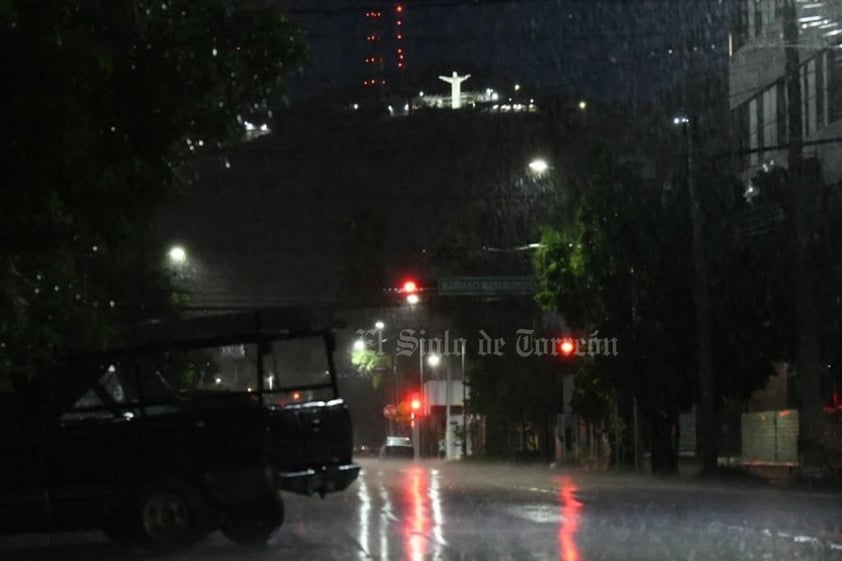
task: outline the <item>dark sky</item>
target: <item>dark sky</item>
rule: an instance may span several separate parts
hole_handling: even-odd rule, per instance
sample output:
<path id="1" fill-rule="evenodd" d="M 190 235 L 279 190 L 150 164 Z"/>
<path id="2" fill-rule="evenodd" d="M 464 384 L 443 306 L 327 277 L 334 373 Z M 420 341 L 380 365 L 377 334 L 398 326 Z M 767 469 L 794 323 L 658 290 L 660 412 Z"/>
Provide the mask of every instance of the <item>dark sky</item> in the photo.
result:
<path id="1" fill-rule="evenodd" d="M 185 244 L 192 255 L 190 281 L 208 304 L 233 304 L 242 302 L 336 301 L 340 291 L 361 293 L 339 274 L 357 264 L 347 247 L 378 245 L 366 253 L 381 256 L 384 267 L 394 276 L 413 263 L 418 270 L 442 239 L 463 227 L 463 212 L 442 195 L 467 197 L 464 186 L 486 187 L 489 166 L 509 162 L 522 168 L 538 147 L 528 145 L 535 135 L 518 124 L 490 117 L 491 130 L 482 123 L 457 121 L 444 114 L 432 126 L 416 119 L 356 122 L 357 117 L 321 115 L 314 123 L 310 113 L 293 110 L 282 116 L 278 131 L 234 151 L 228 168 L 215 160 L 183 203 L 169 209 L 161 232 L 168 242 Z M 723 15 L 707 20 L 704 4 L 719 5 L 718 0 L 526 0 L 518 2 L 445 0 L 406 2 L 408 70 L 427 69 L 430 85 L 443 93 L 448 88 L 435 77 L 466 65 L 473 74 L 471 86 L 484 89 L 486 76 L 507 76 L 539 94 L 544 90 L 569 92 L 591 98 L 626 100 L 634 94 L 650 102 L 655 92 L 675 84 L 679 76 L 681 35 L 705 20 L 713 49 L 704 55 L 713 63 L 721 62 L 728 34 Z M 294 80 L 293 91 L 299 98 L 318 95 L 361 82 L 365 4 L 336 0 L 287 0 L 308 29 L 313 55 L 306 69 Z M 384 286 L 370 272 L 358 275 L 371 285 Z M 480 274 L 467 267 L 443 274 Z M 357 235 L 343 225 L 349 220 L 360 225 Z M 657 109 L 667 113 L 676 108 L 660 102 Z M 626 135 L 634 126 L 618 125 Z"/>
<path id="2" fill-rule="evenodd" d="M 722 64 L 726 59 L 728 23 L 726 2 L 720 0 L 409 0 L 404 3 L 404 39 L 407 56 L 406 73 L 415 78 L 424 78 L 444 93 L 448 86 L 436 83 L 436 74 L 467 68 L 475 72 L 473 85 L 478 89 L 485 87 L 481 80 L 494 73 L 541 91 L 561 91 L 605 99 L 635 96 L 649 98 L 674 83 L 681 66 L 680 51 L 683 39 L 693 30 L 702 30 L 704 55 L 710 64 Z M 285 0 L 286 5 L 307 30 L 311 51 L 311 61 L 291 85 L 293 99 L 318 94 L 327 89 L 360 84 L 363 75 L 366 31 L 364 13 L 369 7 L 393 8 L 397 2 L 366 2 L 342 0 Z"/>

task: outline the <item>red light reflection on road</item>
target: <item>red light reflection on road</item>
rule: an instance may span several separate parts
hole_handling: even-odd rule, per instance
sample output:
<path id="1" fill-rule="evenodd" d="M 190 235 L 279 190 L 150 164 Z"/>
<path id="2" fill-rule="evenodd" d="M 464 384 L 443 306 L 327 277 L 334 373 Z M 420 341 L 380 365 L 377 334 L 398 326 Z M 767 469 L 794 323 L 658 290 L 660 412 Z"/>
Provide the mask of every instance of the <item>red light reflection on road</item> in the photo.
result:
<path id="1" fill-rule="evenodd" d="M 404 494 L 407 502 L 410 506 L 404 527 L 405 545 L 405 559 L 413 561 L 423 561 L 428 553 L 428 536 L 432 525 L 429 516 L 428 497 L 427 493 L 428 483 L 427 473 L 425 469 L 416 466 L 409 469 L 404 484 Z"/>
<path id="2" fill-rule="evenodd" d="M 573 482 L 568 478 L 562 478 L 560 482 L 560 495 L 562 519 L 558 534 L 560 559 L 563 561 L 579 561 L 580 555 L 578 548 L 575 541 L 575 534 L 578 530 L 579 526 L 579 519 L 582 508 L 582 503 L 575 499 L 575 495 L 577 488 Z"/>

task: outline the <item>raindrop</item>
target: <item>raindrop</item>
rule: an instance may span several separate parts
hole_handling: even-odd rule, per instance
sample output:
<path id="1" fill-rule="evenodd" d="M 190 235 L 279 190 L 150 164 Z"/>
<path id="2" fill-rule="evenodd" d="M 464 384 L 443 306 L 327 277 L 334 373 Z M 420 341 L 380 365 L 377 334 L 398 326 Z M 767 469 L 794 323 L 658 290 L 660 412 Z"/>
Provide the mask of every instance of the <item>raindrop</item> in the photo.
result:
<path id="1" fill-rule="evenodd" d="M 167 9 L 167 5 L 166 3 L 162 3 L 161 8 L 164 11 L 168 10 Z"/>
<path id="2" fill-rule="evenodd" d="M 59 291 L 59 286 L 57 285 L 54 286 L 54 291 L 57 292 Z"/>
<path id="3" fill-rule="evenodd" d="M 112 125 L 110 128 L 111 132 L 116 132 L 116 126 Z"/>
<path id="4" fill-rule="evenodd" d="M 218 53 L 218 52 L 216 48 L 213 48 L 212 51 L 212 56 L 216 57 Z"/>
<path id="5" fill-rule="evenodd" d="M 230 161 L 226 158 L 224 164 L 227 170 L 228 169 L 232 166 L 231 165 Z"/>
<path id="6" fill-rule="evenodd" d="M 40 294 L 40 290 L 39 288 L 35 288 L 34 293 L 37 294 L 35 295 Z"/>
<path id="7" fill-rule="evenodd" d="M 204 144 L 203 140 L 199 140 L 198 142 L 198 146 L 202 147 Z"/>
<path id="8" fill-rule="evenodd" d="M 116 307 L 115 306 L 115 302 L 112 300 L 110 301 L 109 302 L 109 306 L 112 308 Z"/>
<path id="9" fill-rule="evenodd" d="M 95 252 L 99 251 L 98 250 L 98 246 L 97 245 L 93 245 L 92 247 L 92 251 Z"/>
<path id="10" fill-rule="evenodd" d="M 36 280 L 40 281 L 41 279 L 42 281 L 42 276 L 40 273 L 36 275 Z"/>

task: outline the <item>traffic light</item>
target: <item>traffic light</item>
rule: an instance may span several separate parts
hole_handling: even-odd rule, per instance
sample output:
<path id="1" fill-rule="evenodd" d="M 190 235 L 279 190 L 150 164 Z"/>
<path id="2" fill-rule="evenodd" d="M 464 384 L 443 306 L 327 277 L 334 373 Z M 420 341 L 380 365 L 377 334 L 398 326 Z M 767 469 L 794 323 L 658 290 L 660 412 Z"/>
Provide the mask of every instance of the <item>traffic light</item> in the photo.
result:
<path id="1" fill-rule="evenodd" d="M 561 356 L 566 357 L 570 357 L 575 353 L 576 349 L 576 344 L 573 338 L 565 337 L 560 339 L 558 343 L 558 349 Z"/>
<path id="2" fill-rule="evenodd" d="M 425 415 L 425 403 L 422 395 L 415 393 L 410 396 L 408 401 L 410 414 L 413 418 L 417 418 Z"/>
<path id="3" fill-rule="evenodd" d="M 414 413 L 419 414 L 422 409 L 423 404 L 420 398 L 415 397 L 411 401 L 411 411 Z"/>
<path id="4" fill-rule="evenodd" d="M 401 286 L 400 292 L 405 295 L 406 301 L 410 304 L 414 304 L 418 303 L 420 298 L 418 293 L 419 291 L 418 283 L 412 279 L 405 279 Z"/>
<path id="5" fill-rule="evenodd" d="M 411 279 L 406 279 L 402 284 L 401 288 L 401 292 L 407 294 L 418 293 L 418 286 L 415 280 Z"/>

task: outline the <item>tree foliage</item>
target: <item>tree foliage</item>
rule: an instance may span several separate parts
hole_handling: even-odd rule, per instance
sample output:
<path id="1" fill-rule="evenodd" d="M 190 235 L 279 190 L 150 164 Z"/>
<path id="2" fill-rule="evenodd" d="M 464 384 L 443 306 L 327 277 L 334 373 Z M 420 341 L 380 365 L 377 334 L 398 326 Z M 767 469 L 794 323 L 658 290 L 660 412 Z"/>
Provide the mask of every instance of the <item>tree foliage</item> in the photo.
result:
<path id="1" fill-rule="evenodd" d="M 190 179 L 185 163 L 199 152 L 218 152 L 241 139 L 242 120 L 257 109 L 271 107 L 281 96 L 285 77 L 303 55 L 297 31 L 276 7 L 256 0 L 233 4 L 219 0 L 198 3 L 179 0 L 104 3 L 90 1 L 63 3 L 12 0 L 0 3 L 0 42 L 3 50 L 4 116 L 0 134 L 5 151 L 1 169 L 5 183 L 0 202 L 0 368 L 21 367 L 49 359 L 71 334 L 78 344 L 103 344 L 115 322 L 158 313 L 170 303 L 167 281 L 161 274 L 156 251 L 147 244 L 152 212 L 174 194 L 174 187 Z"/>
<path id="2" fill-rule="evenodd" d="M 561 312 L 575 327 L 619 338 L 619 357 L 596 357 L 588 382 L 636 397 L 653 436 L 653 462 L 657 470 L 672 471 L 677 467 L 672 435 L 680 413 L 689 409 L 697 397 L 695 330 L 693 291 L 693 252 L 687 191 L 681 186 L 659 189 L 644 185 L 631 168 L 614 162 L 609 154 L 597 151 L 592 157 L 591 176 L 574 223 L 546 231 L 534 263 L 542 288 L 537 298 L 543 307 Z M 763 383 L 772 372 L 771 363 L 777 354 L 767 331 L 771 314 L 785 314 L 781 307 L 769 303 L 779 301 L 780 283 L 770 288 L 764 274 L 769 269 L 759 266 L 774 253 L 774 245 L 764 246 L 773 253 L 763 253 L 740 238 L 738 218 L 749 210 L 736 181 L 710 171 L 702 171 L 699 181 L 705 188 L 705 251 L 710 265 L 711 299 L 712 332 L 718 402 L 728 395 L 743 398 Z M 747 262 L 758 265 L 756 269 L 744 267 Z M 580 409 L 590 406 L 580 400 Z"/>

